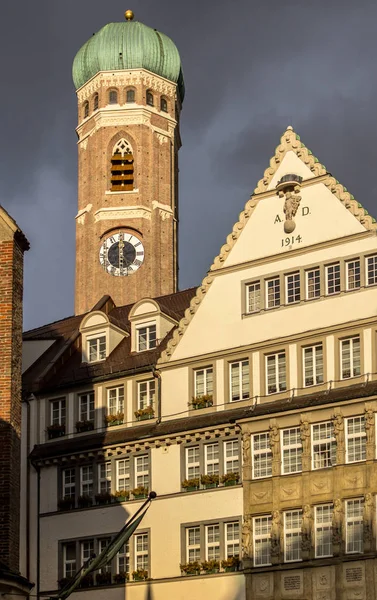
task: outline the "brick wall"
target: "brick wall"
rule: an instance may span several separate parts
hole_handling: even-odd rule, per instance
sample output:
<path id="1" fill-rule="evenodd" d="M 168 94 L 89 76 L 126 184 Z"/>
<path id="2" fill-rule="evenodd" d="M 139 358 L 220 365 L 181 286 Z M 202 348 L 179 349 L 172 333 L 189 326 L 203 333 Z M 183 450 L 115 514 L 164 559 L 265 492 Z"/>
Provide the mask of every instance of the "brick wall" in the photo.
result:
<path id="1" fill-rule="evenodd" d="M 18 571 L 19 563 L 19 530 L 20 508 L 20 441 L 21 419 L 21 376 L 22 354 L 22 306 L 23 284 L 23 257 L 24 243 L 19 244 L 14 240 L 18 236 L 2 220 L 3 211 L 0 206 L 0 558 L 10 569 Z"/>

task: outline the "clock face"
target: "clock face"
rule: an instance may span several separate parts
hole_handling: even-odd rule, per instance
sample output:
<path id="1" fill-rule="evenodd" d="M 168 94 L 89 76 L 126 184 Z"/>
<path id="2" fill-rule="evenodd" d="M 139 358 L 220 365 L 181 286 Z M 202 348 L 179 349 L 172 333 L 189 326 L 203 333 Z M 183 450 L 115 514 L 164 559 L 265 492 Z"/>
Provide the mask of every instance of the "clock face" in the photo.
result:
<path id="1" fill-rule="evenodd" d="M 144 259 L 144 248 L 142 242 L 135 236 L 124 232 L 120 232 L 112 235 L 104 240 L 101 246 L 99 254 L 99 259 L 100 263 L 106 272 L 114 276 L 123 276 L 130 275 L 138 270 L 143 263 Z"/>

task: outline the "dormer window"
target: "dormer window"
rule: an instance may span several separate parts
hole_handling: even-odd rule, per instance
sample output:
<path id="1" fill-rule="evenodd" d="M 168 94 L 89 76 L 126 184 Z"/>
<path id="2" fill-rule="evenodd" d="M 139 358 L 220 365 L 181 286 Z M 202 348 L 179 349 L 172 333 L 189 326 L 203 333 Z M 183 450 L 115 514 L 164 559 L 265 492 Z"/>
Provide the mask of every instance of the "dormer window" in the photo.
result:
<path id="1" fill-rule="evenodd" d="M 106 334 L 98 335 L 98 336 L 87 339 L 87 346 L 88 362 L 94 362 L 104 360 L 106 359 Z"/>
<path id="2" fill-rule="evenodd" d="M 156 324 L 152 324 L 148 325 L 137 327 L 137 351 L 139 352 L 152 349 L 156 347 L 157 342 L 156 335 Z"/>

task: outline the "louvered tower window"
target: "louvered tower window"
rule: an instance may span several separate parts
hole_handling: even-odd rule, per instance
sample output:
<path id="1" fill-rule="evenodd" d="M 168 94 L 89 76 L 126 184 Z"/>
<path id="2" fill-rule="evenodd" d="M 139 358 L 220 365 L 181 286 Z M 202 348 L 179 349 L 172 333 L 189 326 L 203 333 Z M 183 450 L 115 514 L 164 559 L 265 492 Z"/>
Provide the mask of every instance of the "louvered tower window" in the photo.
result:
<path id="1" fill-rule="evenodd" d="M 84 118 L 88 118 L 89 114 L 89 103 L 87 100 L 84 104 Z"/>
<path id="2" fill-rule="evenodd" d="M 94 111 L 98 110 L 99 106 L 99 96 L 97 92 L 94 96 L 93 109 Z"/>
<path id="3" fill-rule="evenodd" d="M 111 191 L 132 191 L 134 187 L 134 160 L 131 146 L 125 139 L 121 139 L 117 143 L 114 148 L 111 160 Z"/>

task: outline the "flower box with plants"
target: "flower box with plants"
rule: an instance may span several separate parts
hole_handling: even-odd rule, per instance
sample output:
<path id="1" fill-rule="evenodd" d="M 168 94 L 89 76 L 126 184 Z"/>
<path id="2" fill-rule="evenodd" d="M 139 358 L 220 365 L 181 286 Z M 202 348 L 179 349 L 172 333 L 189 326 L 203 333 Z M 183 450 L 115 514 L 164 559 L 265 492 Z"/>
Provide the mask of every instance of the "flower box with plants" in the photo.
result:
<path id="1" fill-rule="evenodd" d="M 219 475 L 217 474 L 209 474 L 207 475 L 201 475 L 201 482 L 204 487 L 207 488 L 205 489 L 218 487 L 219 481 Z"/>
<path id="2" fill-rule="evenodd" d="M 142 581 L 147 579 L 148 577 L 148 573 L 146 570 L 140 569 L 136 569 L 138 570 L 133 571 L 132 576 L 134 581 Z"/>
<path id="3" fill-rule="evenodd" d="M 60 511 L 69 510 L 73 509 L 75 506 L 75 499 L 68 496 L 66 496 L 58 500 L 58 508 Z"/>
<path id="4" fill-rule="evenodd" d="M 117 490 L 113 495 L 113 499 L 117 502 L 123 502 L 128 500 L 130 495 L 128 490 Z"/>
<path id="5" fill-rule="evenodd" d="M 154 417 L 154 410 L 153 406 L 150 405 L 146 407 L 138 410 L 134 413 L 136 418 L 138 421 L 142 420 L 146 420 L 150 419 Z"/>
<path id="6" fill-rule="evenodd" d="M 104 505 L 109 504 L 113 501 L 113 496 L 108 492 L 103 492 L 101 493 L 95 494 L 95 501 L 97 505 Z"/>
<path id="7" fill-rule="evenodd" d="M 234 556 L 228 558 L 221 561 L 221 566 L 224 570 L 226 572 L 233 572 L 238 571 L 239 567 L 240 561 L 238 556 Z"/>
<path id="8" fill-rule="evenodd" d="M 55 424 L 48 426 L 47 429 L 49 439 L 52 439 L 66 435 L 65 434 L 65 424 Z"/>
<path id="9" fill-rule="evenodd" d="M 213 395 L 211 394 L 203 394 L 205 395 L 201 395 L 192 397 L 192 401 L 191 403 L 194 410 L 213 406 Z"/>
<path id="10" fill-rule="evenodd" d="M 58 585 L 60 590 L 67 586 L 69 584 L 73 581 L 73 578 L 67 577 L 63 577 L 65 578 L 61 578 L 58 582 Z"/>
<path id="11" fill-rule="evenodd" d="M 139 486 L 130 491 L 135 499 L 139 499 L 146 498 L 148 495 L 148 488 L 143 486 Z"/>
<path id="12" fill-rule="evenodd" d="M 199 478 L 194 478 L 190 479 L 185 479 L 182 483 L 182 489 L 183 487 L 185 491 L 195 491 L 199 489 L 199 485 L 200 481 Z"/>
<path id="13" fill-rule="evenodd" d="M 186 575 L 199 575 L 201 570 L 200 562 L 196 561 L 192 561 L 184 564 L 180 564 L 180 568 L 182 572 Z"/>
<path id="14" fill-rule="evenodd" d="M 226 486 L 230 486 L 235 485 L 239 482 L 240 477 L 239 473 L 235 472 L 231 472 L 221 476 L 220 480 L 222 484 Z"/>
<path id="15" fill-rule="evenodd" d="M 104 416 L 105 425 L 108 427 L 113 426 L 119 425 L 123 424 L 124 420 L 124 413 L 120 412 L 119 412 L 115 414 L 109 414 Z"/>
<path id="16" fill-rule="evenodd" d="M 110 585 L 111 583 L 111 572 L 109 571 L 110 572 L 97 573 L 96 576 L 96 585 Z"/>
<path id="17" fill-rule="evenodd" d="M 93 502 L 93 501 L 92 497 L 86 494 L 84 494 L 78 497 L 78 507 L 81 508 L 87 508 L 92 506 Z"/>
<path id="18" fill-rule="evenodd" d="M 202 561 L 201 566 L 202 571 L 206 574 L 218 573 L 220 569 L 220 562 L 217 560 L 211 560 L 207 561 Z"/>
<path id="19" fill-rule="evenodd" d="M 120 584 L 125 582 L 129 580 L 129 574 L 125 572 L 121 572 L 113 575 L 113 582 L 116 584 Z"/>
<path id="20" fill-rule="evenodd" d="M 83 576 L 80 582 L 79 588 L 86 588 L 94 586 L 94 582 L 93 575 L 89 574 L 84 576 Z"/>
<path id="21" fill-rule="evenodd" d="M 94 430 L 94 421 L 92 420 L 84 420 L 82 421 L 77 421 L 76 424 L 76 430 L 78 433 L 90 431 Z"/>

